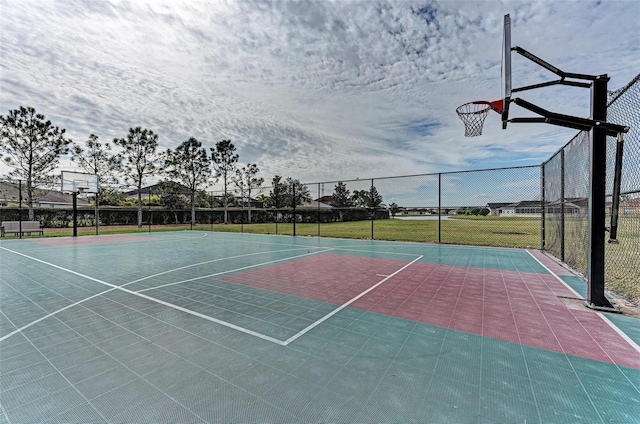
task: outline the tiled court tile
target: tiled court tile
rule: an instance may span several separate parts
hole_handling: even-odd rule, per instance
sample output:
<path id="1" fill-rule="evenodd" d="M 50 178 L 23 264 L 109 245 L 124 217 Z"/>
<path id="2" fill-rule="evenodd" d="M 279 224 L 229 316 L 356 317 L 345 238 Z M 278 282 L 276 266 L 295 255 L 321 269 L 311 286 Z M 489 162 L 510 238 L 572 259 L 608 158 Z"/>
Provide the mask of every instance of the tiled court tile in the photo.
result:
<path id="1" fill-rule="evenodd" d="M 373 356 L 393 360 L 402 348 L 403 344 L 394 342 L 384 341 L 379 339 L 371 338 L 361 349 L 361 351 Z"/>
<path id="2" fill-rule="evenodd" d="M 291 423 L 299 421 L 296 416 L 292 415 L 285 411 L 267 403 L 261 400 L 253 401 L 248 408 L 231 417 L 230 422 L 248 423 L 252 422 L 273 423 Z"/>
<path id="3" fill-rule="evenodd" d="M 0 345 L 0 360 L 7 359 L 22 355 L 26 353 L 33 352 L 37 352 L 37 349 L 28 341 L 22 337 L 18 336 L 18 337 L 15 336 L 2 342 L 2 345 Z"/>
<path id="4" fill-rule="evenodd" d="M 73 384 L 92 378 L 109 370 L 121 366 L 118 362 L 104 353 L 103 355 L 92 359 L 85 362 L 81 362 L 74 366 L 61 370 L 59 372 Z"/>
<path id="5" fill-rule="evenodd" d="M 363 404 L 366 408 L 362 408 L 353 421 L 356 422 L 390 422 L 394 423 L 409 422 L 421 423 L 426 422 L 446 422 L 444 421 L 431 421 L 432 417 L 431 412 L 432 408 L 431 399 L 422 392 L 418 392 L 409 393 L 404 390 L 398 390 L 396 387 L 385 384 L 381 384 L 377 389 Z"/>
<path id="6" fill-rule="evenodd" d="M 95 376 L 77 383 L 75 386 L 86 398 L 90 400 L 94 398 L 119 387 L 137 378 L 138 378 L 134 373 L 121 366 L 111 369 Z"/>
<path id="7" fill-rule="evenodd" d="M 79 337 L 78 333 L 70 329 L 68 329 L 56 333 L 34 339 L 30 340 L 36 348 L 41 349 L 57 344 L 66 342 Z"/>
<path id="8" fill-rule="evenodd" d="M 440 356 L 433 372 L 438 375 L 475 385 L 480 385 L 481 379 L 481 364 L 480 357 L 473 357 L 449 352 Z"/>
<path id="9" fill-rule="evenodd" d="M 295 369 L 307 359 L 312 356 L 310 354 L 292 349 L 288 347 L 274 345 L 276 347 L 271 354 L 261 356 L 256 359 L 261 363 L 271 366 L 284 372 L 289 373 Z"/>
<path id="10" fill-rule="evenodd" d="M 91 400 L 91 403 L 98 412 L 105 416 L 112 415 L 114 409 L 122 411 L 136 406 L 155 396 L 159 396 L 161 392 L 154 388 L 148 383 L 142 379 L 136 379 Z"/>
<path id="11" fill-rule="evenodd" d="M 480 407 L 479 412 L 480 418 L 479 422 L 484 423 L 521 423 L 519 422 L 533 423 L 540 422 L 537 408 L 532 396 L 529 396 L 525 398 L 512 395 L 507 391 L 499 393 L 492 390 L 482 390 L 480 397 Z"/>
<path id="12" fill-rule="evenodd" d="M 595 407 L 599 413 L 603 417 L 603 421 L 609 423 L 636 423 L 640 422 L 640 407 L 637 392 L 630 396 L 636 396 L 630 399 L 624 396 L 615 401 L 598 397 L 592 398 Z"/>
<path id="13" fill-rule="evenodd" d="M 194 351 L 198 350 L 203 347 L 211 345 L 210 341 L 194 335 L 188 335 L 188 336 L 174 343 L 164 346 L 165 349 L 179 356 L 183 357 Z"/>
<path id="14" fill-rule="evenodd" d="M 105 353 L 94 345 L 90 345 L 86 347 L 54 357 L 50 359 L 51 363 L 60 370 L 75 366 L 76 365 L 102 356 Z"/>
<path id="15" fill-rule="evenodd" d="M 292 413 L 299 411 L 308 404 L 313 404 L 310 400 L 324 392 L 329 393 L 328 391 L 317 385 L 304 380 L 292 377 L 291 379 L 286 380 L 286 384 L 280 384 L 275 386 L 261 397 L 261 399 L 279 408 Z"/>
<path id="16" fill-rule="evenodd" d="M 345 366 L 346 368 L 357 371 L 368 373 L 373 376 L 379 377 L 383 377 L 390 363 L 388 358 L 382 358 L 373 356 L 365 352 L 358 352 Z"/>
<path id="17" fill-rule="evenodd" d="M 138 375 L 140 376 L 144 376 L 152 372 L 157 370 L 164 365 L 176 359 L 176 356 L 171 353 L 161 349 L 158 349 L 144 355 L 139 356 L 126 363 L 126 367 L 130 369 Z"/>
<path id="18" fill-rule="evenodd" d="M 273 387 L 282 384 L 287 384 L 282 380 L 292 377 L 288 374 L 283 372 L 272 367 L 260 364 L 257 364 L 246 371 L 234 377 L 230 380 L 232 384 L 245 390 L 250 393 L 259 397 L 261 396 Z"/>
<path id="19" fill-rule="evenodd" d="M 581 380 L 586 392 L 593 398 L 599 398 L 604 400 L 621 401 L 623 398 L 628 405 L 635 405 L 640 415 L 640 389 L 624 378 L 615 381 L 594 376 L 581 376 Z M 640 379 L 638 379 L 635 384 L 640 385 Z"/>
<path id="20" fill-rule="evenodd" d="M 576 416 L 577 418 L 584 417 L 584 418 L 598 416 L 589 398 L 580 385 L 568 384 L 547 384 L 536 381 L 532 381 L 532 385 L 534 390 L 536 400 L 541 410 L 546 409 L 550 409 Z"/>
<path id="21" fill-rule="evenodd" d="M 568 366 L 572 367 L 581 379 L 587 380 L 592 376 L 598 377 L 612 381 L 626 380 L 625 373 L 626 369 L 612 364 L 600 362 L 578 357 L 569 356 L 567 358 L 570 363 Z M 640 370 L 630 370 L 631 374 L 635 374 L 636 376 L 640 377 Z M 640 388 L 640 378 L 634 380 L 638 382 L 635 386 Z M 632 383 L 634 379 L 631 379 Z"/>
<path id="22" fill-rule="evenodd" d="M 171 362 L 167 363 L 154 371 L 144 376 L 144 379 L 161 390 L 174 384 L 177 382 L 188 379 L 189 377 L 203 371 L 200 368 L 191 364 L 184 359 L 178 358 Z"/>
<path id="23" fill-rule="evenodd" d="M 238 388 L 232 386 L 228 386 L 221 390 L 216 392 L 189 408 L 191 412 L 199 417 L 206 422 L 213 423 L 232 422 L 232 417 L 236 416 L 257 402 L 258 398 Z"/>
<path id="24" fill-rule="evenodd" d="M 119 413 L 113 417 L 109 417 L 109 421 L 115 423 L 201 423 L 203 420 L 176 402 L 164 395 L 161 395 L 156 397 L 149 399 L 142 404 L 137 405 L 132 408 L 122 412 L 120 410 L 114 411 Z"/>
<path id="25" fill-rule="evenodd" d="M 298 338 L 287 346 L 296 350 L 312 354 L 313 355 L 317 350 L 322 348 L 327 342 L 326 340 L 321 338 L 315 337 L 309 334 L 305 334 L 304 336 Z"/>
<path id="26" fill-rule="evenodd" d="M 309 358 L 297 368 L 291 372 L 292 375 L 313 383 L 320 385 L 324 385 L 336 375 L 342 368 L 342 366 L 316 357 Z"/>
<path id="27" fill-rule="evenodd" d="M 44 361 L 39 363 L 4 374 L 0 374 L 0 393 L 2 393 L 22 385 L 42 378 L 53 374 L 57 374 L 58 372 L 49 362 Z"/>
<path id="28" fill-rule="evenodd" d="M 78 406 L 86 402 L 71 386 L 54 393 L 48 396 L 43 397 L 10 412 L 10 418 L 12 423 L 38 423 L 57 415 L 75 406 Z"/>
<path id="29" fill-rule="evenodd" d="M 227 386 L 227 382 L 209 373 L 203 372 L 190 376 L 188 379 L 180 381 L 164 390 L 164 393 L 184 406 L 188 408 L 200 402 L 206 398 L 210 397 L 220 390 L 224 390 Z"/>
<path id="30" fill-rule="evenodd" d="M 110 352 L 110 355 L 115 359 L 123 363 L 127 363 L 147 354 L 158 352 L 161 348 L 155 344 L 145 340 L 141 340 L 141 341 L 132 345 Z"/>
<path id="31" fill-rule="evenodd" d="M 291 409 L 291 413 L 299 417 L 298 421 L 310 423 L 335 422 L 339 422 L 344 419 L 343 414 L 343 405 L 352 401 L 336 394 L 325 390 L 321 390 L 311 394 L 313 397 L 313 402 L 306 402 Z"/>
<path id="32" fill-rule="evenodd" d="M 2 392 L 1 397 L 3 406 L 9 411 L 30 403 L 38 399 L 42 398 L 71 386 L 60 374 L 52 374 L 45 377 L 27 382 L 12 389 Z"/>
<path id="33" fill-rule="evenodd" d="M 132 333 L 126 333 L 121 336 L 104 341 L 96 344 L 98 347 L 106 352 L 110 352 L 124 348 L 132 345 L 144 340 L 144 339 Z"/>
<path id="34" fill-rule="evenodd" d="M 80 349 L 86 348 L 92 344 L 83 337 L 77 337 L 67 341 L 52 345 L 45 348 L 41 348 L 40 351 L 44 356 L 48 358 L 52 358 L 61 355 L 65 355 Z"/>
<path id="35" fill-rule="evenodd" d="M 332 340 L 333 342 L 347 346 L 357 349 L 361 349 L 368 341 L 370 338 L 369 336 L 356 332 L 348 330 L 343 330 L 335 336 Z"/>
<path id="36" fill-rule="evenodd" d="M 548 384 L 567 384 L 573 386 L 579 386 L 580 384 L 578 377 L 572 367 L 568 366 L 561 367 L 535 361 L 528 361 L 528 365 L 529 375 L 532 380 Z"/>
<path id="37" fill-rule="evenodd" d="M 0 354 L 0 375 L 2 375 L 45 361 L 45 359 L 38 351 L 32 350 L 27 353 L 9 358 L 3 358 Z"/>
<path id="38" fill-rule="evenodd" d="M 315 356 L 319 357 L 324 360 L 328 361 L 341 366 L 345 365 L 357 352 L 358 354 L 358 349 L 353 348 L 333 342 L 327 342 L 324 346 L 320 347 L 315 353 Z"/>
<path id="39" fill-rule="evenodd" d="M 482 388 L 487 391 L 487 395 L 491 394 L 509 396 L 513 398 L 517 398 L 532 402 L 534 398 L 530 380 L 526 377 L 526 373 L 516 372 L 507 368 L 502 368 L 498 366 L 487 365 L 483 367 L 482 371 L 481 384 Z"/>
<path id="40" fill-rule="evenodd" d="M 57 320 L 51 320 L 47 319 L 37 323 L 30 327 L 23 330 L 22 333 L 26 338 L 33 341 L 39 338 L 53 335 L 60 332 L 65 332 L 69 331 L 69 327 L 65 324 Z"/>
<path id="41" fill-rule="evenodd" d="M 541 423 L 576 424 L 591 424 L 609 422 L 614 423 L 618 423 L 617 421 L 603 421 L 599 415 L 593 410 L 591 412 L 595 415 L 590 415 L 587 413 L 568 413 L 551 408 L 540 407 Z M 620 421 L 620 423 L 627 424 L 629 423 L 625 421 Z"/>
<path id="42" fill-rule="evenodd" d="M 58 415 L 49 418 L 49 419 L 43 422 L 46 424 L 97 424 L 104 423 L 105 419 L 98 414 L 95 409 L 91 407 L 88 403 L 86 403 L 72 408 Z"/>

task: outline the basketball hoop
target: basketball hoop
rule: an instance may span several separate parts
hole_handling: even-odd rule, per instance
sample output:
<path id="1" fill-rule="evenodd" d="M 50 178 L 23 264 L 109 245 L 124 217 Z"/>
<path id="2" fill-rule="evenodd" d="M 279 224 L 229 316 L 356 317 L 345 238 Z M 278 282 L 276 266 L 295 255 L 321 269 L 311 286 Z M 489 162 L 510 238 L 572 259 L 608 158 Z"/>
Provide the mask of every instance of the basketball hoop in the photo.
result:
<path id="1" fill-rule="evenodd" d="M 475 101 L 464 104 L 455 109 L 458 116 L 463 122 L 465 126 L 465 137 L 473 137 L 481 135 L 484 121 L 489 111 L 493 110 L 498 113 L 501 113 L 503 108 L 503 99 L 491 102 L 485 101 Z"/>

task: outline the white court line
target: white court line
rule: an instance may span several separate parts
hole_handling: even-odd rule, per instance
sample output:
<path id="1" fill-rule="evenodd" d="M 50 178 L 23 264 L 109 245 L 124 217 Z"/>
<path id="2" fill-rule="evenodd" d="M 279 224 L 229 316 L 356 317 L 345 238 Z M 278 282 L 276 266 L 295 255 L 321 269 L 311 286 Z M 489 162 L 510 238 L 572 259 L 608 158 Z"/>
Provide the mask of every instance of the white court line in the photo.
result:
<path id="1" fill-rule="evenodd" d="M 321 251 L 306 253 L 301 255 L 269 261 L 258 264 L 251 265 L 234 269 L 233 270 L 223 271 L 216 273 L 203 276 L 200 276 L 189 279 L 162 285 L 140 290 L 135 293 L 140 293 L 146 291 L 158 289 L 165 287 L 184 283 L 217 276 L 262 266 L 285 261 L 298 258 L 326 252 L 332 250 L 331 248 L 320 250 Z"/>
<path id="2" fill-rule="evenodd" d="M 289 344 L 315 327 L 325 321 L 345 308 L 382 284 L 391 278 L 410 266 L 414 263 L 423 258 L 424 255 L 421 255 L 412 261 L 388 276 L 371 287 L 337 308 L 315 322 L 311 324 L 288 339 L 284 341 L 282 345 L 285 346 Z"/>
<path id="3" fill-rule="evenodd" d="M 578 299 L 584 299 L 583 296 L 578 293 L 569 285 L 557 275 L 552 271 L 538 259 L 528 250 L 524 250 L 535 260 L 554 277 L 573 293 Z"/>
<path id="4" fill-rule="evenodd" d="M 285 345 L 283 341 L 274 338 L 245 328 L 238 326 L 234 324 L 211 317 L 155 298 L 91 277 L 46 261 L 18 252 L 0 246 L 0 249 L 32 260 L 72 274 L 107 286 L 114 290 L 119 290 L 154 302 L 198 317 L 239 331 L 281 345 Z M 12 332 L 0 338 L 0 341 L 2 341 L 26 328 L 31 325 L 35 324 L 35 322 Z M 301 255 L 303 256 L 318 253 L 322 253 L 322 251 Z M 100 295 L 106 293 L 102 292 Z"/>
<path id="5" fill-rule="evenodd" d="M 156 277 L 173 272 L 185 269 L 210 263 L 239 258 L 266 254 L 283 252 L 290 251 L 310 249 L 323 249 L 316 247 L 298 247 L 298 248 L 269 251 L 246 254 L 222 258 L 216 259 L 188 265 L 169 270 L 155 274 L 132 281 L 121 286 L 122 287 L 135 283 L 148 279 Z"/>
<path id="6" fill-rule="evenodd" d="M 601 313 L 597 312 L 597 316 L 598 315 L 619 335 L 635 350 L 640 353 L 640 347 L 619 328 L 605 316 Z M 566 286 L 570 290 L 580 299 L 585 299 L 558 276 L 554 273 L 539 260 L 528 250 L 526 250 L 531 256 L 551 274 Z"/>
<path id="7" fill-rule="evenodd" d="M 42 321 L 68 309 L 105 294 L 142 280 L 160 275 L 177 270 L 187 268 L 188 266 L 183 267 L 146 277 L 118 286 L 114 286 L 107 290 L 88 297 L 46 315 L 19 328 L 9 333 L 4 336 L 0 337 L 0 342 Z M 257 253 L 253 253 L 251 254 L 241 255 L 213 260 L 204 262 L 190 266 L 195 266 L 220 260 L 231 259 L 259 254 Z M 299 248 L 297 249 L 290 249 L 268 252 L 261 252 L 261 254 L 288 251 L 292 250 L 307 249 L 305 248 Z M 19 254 L 3 247 L 0 248 L 13 253 Z M 94 280 L 104 284 L 110 284 L 99 280 Z M 83 277 L 91 279 L 90 277 L 75 273 Z M 23 254 L 22 254 L 24 257 L 29 257 Z M 71 271 L 61 268 L 59 268 L 67 271 Z"/>
<path id="8" fill-rule="evenodd" d="M 598 315 L 619 335 L 633 348 L 639 353 L 640 353 L 640 346 L 634 342 L 634 341 L 604 315 L 603 314 L 598 312 L 597 315 Z"/>

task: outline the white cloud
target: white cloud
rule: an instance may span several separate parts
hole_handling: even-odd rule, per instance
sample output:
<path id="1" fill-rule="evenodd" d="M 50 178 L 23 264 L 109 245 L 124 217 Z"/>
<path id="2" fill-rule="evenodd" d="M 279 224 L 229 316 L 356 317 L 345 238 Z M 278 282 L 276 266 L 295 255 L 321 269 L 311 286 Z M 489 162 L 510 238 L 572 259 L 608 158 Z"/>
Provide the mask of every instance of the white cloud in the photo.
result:
<path id="1" fill-rule="evenodd" d="M 241 163 L 256 162 L 268 182 L 275 173 L 309 182 L 435 172 L 488 166 L 539 163 L 570 139 L 574 131 L 542 125 L 512 125 L 502 132 L 497 115 L 488 116 L 482 138 L 466 139 L 454 111 L 457 106 L 471 100 L 500 98 L 500 51 L 503 13 L 512 14 L 514 42 L 566 71 L 611 75 L 610 89 L 618 88 L 634 77 L 640 67 L 640 42 L 636 26 L 640 7 L 635 1 L 573 2 L 482 2 L 254 1 L 215 2 L 135 1 L 28 1 L 0 0 L 1 85 L 0 108 L 3 112 L 30 104 L 81 142 L 92 132 L 107 140 L 125 135 L 129 127 L 141 125 L 158 132 L 162 149 L 174 147 L 192 135 L 212 148 L 217 140 L 231 139 L 238 148 Z M 522 97 L 557 112 L 588 116 L 589 94 L 585 89 L 551 88 L 524 93 Z M 514 58 L 514 85 L 526 85 L 556 78 L 522 58 Z M 528 113 L 514 106 L 512 116 L 524 116 Z"/>

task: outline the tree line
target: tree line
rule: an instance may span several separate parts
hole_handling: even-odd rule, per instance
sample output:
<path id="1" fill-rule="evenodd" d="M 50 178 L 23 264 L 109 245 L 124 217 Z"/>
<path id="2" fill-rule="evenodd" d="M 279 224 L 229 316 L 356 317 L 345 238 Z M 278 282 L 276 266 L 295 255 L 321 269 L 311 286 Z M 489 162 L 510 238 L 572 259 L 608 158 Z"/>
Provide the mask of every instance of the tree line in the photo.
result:
<path id="1" fill-rule="evenodd" d="M 107 204 L 119 196 L 116 187 L 121 181 L 137 190 L 138 226 L 142 226 L 142 187 L 147 179 L 154 176 L 163 176 L 169 179 L 160 185 L 167 196 L 170 188 L 177 189 L 175 182 L 187 189 L 191 211 L 191 220 L 195 222 L 196 198 L 207 184 L 221 182 L 223 187 L 222 205 L 224 209 L 224 223 L 228 222 L 228 208 L 230 200 L 236 200 L 231 194 L 232 187 L 240 193 L 242 203 L 260 191 L 265 179 L 258 176 L 259 168 L 254 162 L 238 167 L 239 156 L 235 145 L 229 140 L 221 140 L 208 150 L 195 137 L 190 137 L 175 148 L 163 152 L 158 150 L 158 135 L 151 130 L 140 127 L 130 128 L 126 136 L 102 143 L 97 135 L 90 134 L 83 147 L 66 137 L 66 130 L 55 126 L 41 114 L 36 113 L 34 108 L 21 106 L 0 117 L 0 154 L 4 162 L 13 169 L 8 176 L 25 181 L 26 202 L 29 210 L 29 219 L 34 220 L 33 206 L 37 187 L 52 185 L 56 177 L 52 173 L 58 167 L 61 156 L 70 154 L 73 162 L 86 173 L 97 175 L 99 184 L 96 203 Z M 275 175 L 268 197 L 262 193 L 260 200 L 267 207 L 282 208 L 298 206 L 311 199 L 308 187 L 296 179 Z M 351 195 L 341 181 L 336 185 L 331 204 L 337 207 L 379 207 L 382 203 L 382 198 L 374 187 L 370 190 L 357 190 Z M 251 218 L 249 207 L 249 223 Z"/>

